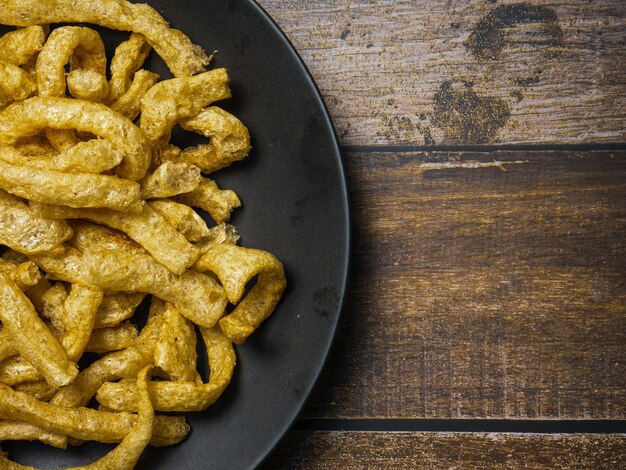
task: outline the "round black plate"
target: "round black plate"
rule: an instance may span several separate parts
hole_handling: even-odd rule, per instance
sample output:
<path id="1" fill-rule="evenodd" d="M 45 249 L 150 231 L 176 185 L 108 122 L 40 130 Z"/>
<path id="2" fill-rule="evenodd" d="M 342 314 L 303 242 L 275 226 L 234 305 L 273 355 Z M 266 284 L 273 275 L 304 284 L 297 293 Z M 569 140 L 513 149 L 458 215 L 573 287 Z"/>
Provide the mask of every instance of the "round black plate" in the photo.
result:
<path id="1" fill-rule="evenodd" d="M 336 328 L 346 283 L 349 248 L 349 225 L 346 187 L 335 133 L 322 99 L 312 79 L 298 55 L 275 23 L 256 3 L 250 0 L 183 0 L 171 1 L 148 1 L 175 27 L 182 30 L 208 51 L 218 50 L 212 67 L 225 67 L 229 70 L 233 99 L 218 104 L 237 115 L 251 130 L 253 150 L 249 158 L 213 175 L 221 187 L 234 189 L 240 196 L 244 205 L 233 217 L 244 246 L 262 248 L 274 253 L 284 264 L 289 287 L 277 310 L 244 345 L 237 347 L 237 365 L 232 382 L 218 402 L 203 413 L 187 414 L 192 432 L 181 445 L 160 449 L 148 448 L 140 460 L 137 469 L 234 469 L 255 467 L 264 459 L 295 420 L 322 369 Z M 6 443 L 5 448 L 17 462 L 44 468 L 58 468 L 89 463 L 113 447 L 92 443 L 63 451 L 35 443 Z M 104 36 L 109 49 L 128 34 L 111 33 Z M 176 138 L 190 143 L 196 138 L 184 135 Z"/>

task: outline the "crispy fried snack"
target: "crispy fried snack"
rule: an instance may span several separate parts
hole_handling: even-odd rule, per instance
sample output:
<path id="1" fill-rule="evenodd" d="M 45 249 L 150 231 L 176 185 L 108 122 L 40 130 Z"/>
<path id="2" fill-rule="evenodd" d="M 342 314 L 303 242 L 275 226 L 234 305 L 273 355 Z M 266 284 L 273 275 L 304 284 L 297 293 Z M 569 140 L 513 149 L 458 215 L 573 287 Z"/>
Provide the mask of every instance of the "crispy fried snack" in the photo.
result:
<path id="1" fill-rule="evenodd" d="M 221 190 L 214 181 L 207 178 L 203 178 L 199 185 L 194 191 L 173 197 L 175 201 L 205 210 L 218 224 L 229 220 L 231 214 L 234 209 L 241 206 L 241 201 L 235 192 L 231 190 Z"/>
<path id="2" fill-rule="evenodd" d="M 46 98 L 34 97 L 23 101 L 15 102 L 0 113 L 0 143 L 6 145 L 14 145 L 21 137 L 34 135 L 46 128 L 63 129 L 73 129 L 90 133 L 108 140 L 123 153 L 124 158 L 117 171 L 118 176 L 136 181 L 144 177 L 151 159 L 152 152 L 150 144 L 145 135 L 130 121 L 102 104 L 66 98 Z"/>
<path id="3" fill-rule="evenodd" d="M 0 420 L 0 441 L 23 440 L 33 441 L 38 440 L 48 445 L 58 448 L 66 449 L 66 440 L 60 435 L 46 431 L 34 425 L 23 422 L 8 420 Z M 8 467 L 0 466 L 1 468 L 5 469 Z M 0 463 L 3 463 L 1 459 Z"/>
<path id="4" fill-rule="evenodd" d="M 49 3 L 38 0 L 6 0 L 0 12 L 0 24 L 24 26 L 64 22 L 79 22 L 96 24 L 112 29 L 140 33 L 162 58 L 175 76 L 189 76 L 203 71 L 210 59 L 200 47 L 192 44 L 188 37 L 178 30 L 172 29 L 156 10 L 145 4 L 137 4 L 122 0 L 56 0 L 53 8 Z"/>
<path id="5" fill-rule="evenodd" d="M 85 351 L 102 354 L 127 348 L 134 344 L 138 336 L 138 332 L 135 326 L 128 321 L 116 326 L 103 328 L 93 331 L 86 346 Z"/>
<path id="6" fill-rule="evenodd" d="M 185 237 L 188 241 L 193 242 L 199 241 L 211 234 L 210 230 L 207 226 L 205 221 L 189 206 L 169 200 L 155 200 L 147 202 L 152 208 L 163 215 L 168 222 L 172 226 Z"/>
<path id="7" fill-rule="evenodd" d="M 260 324 L 268 316 L 272 313 L 281 297 L 286 285 L 286 281 L 283 266 L 274 256 L 267 252 L 260 250 L 245 248 L 229 244 L 215 244 L 204 253 L 194 268 L 200 271 L 210 271 L 216 274 L 220 280 L 231 303 L 237 305 L 233 312 L 220 320 L 219 324 L 226 337 L 237 344 L 241 344 Z M 257 281 L 245 298 L 241 300 L 247 284 L 258 274 Z"/>
<path id="8" fill-rule="evenodd" d="M 241 160 L 247 156 L 250 150 L 250 136 L 248 131 L 241 121 L 231 114 L 217 107 L 208 107 L 199 112 L 195 117 L 181 120 L 180 124 L 183 129 L 201 134 L 210 139 L 210 143 L 182 150 L 175 146 L 169 145 L 163 151 L 160 158 L 164 161 L 187 162 L 199 167 L 203 172 L 210 173 L 229 166 L 234 162 Z"/>
<path id="9" fill-rule="evenodd" d="M 187 163 L 180 163 L 166 162 L 161 165 L 151 174 L 147 176 L 141 181 L 142 195 L 142 199 L 170 198 L 169 197 L 194 191 L 202 181 L 200 170 L 197 166 Z"/>
<path id="10" fill-rule="evenodd" d="M 137 72 L 143 64 L 151 51 L 151 47 L 143 35 L 136 33 L 131 33 L 129 39 L 121 43 L 116 49 L 110 65 L 111 77 L 110 81 L 109 94 L 107 101 L 111 103 L 115 102 L 131 88 L 131 78 L 134 73 L 137 80 Z"/>
<path id="11" fill-rule="evenodd" d="M 36 84 L 25 70 L 15 65 L 4 62 L 0 62 L 0 91 L 5 99 L 5 103 L 26 99 L 34 94 L 37 88 Z"/>
<path id="12" fill-rule="evenodd" d="M 159 76 L 152 72 L 144 70 L 140 70 L 135 73 L 133 81 L 129 89 L 115 101 L 110 105 L 111 109 L 133 121 L 137 118 L 141 110 L 141 101 L 150 88 L 158 81 Z"/>
<path id="13" fill-rule="evenodd" d="M 41 278 L 41 273 L 37 266 L 33 263 L 28 261 L 23 263 L 21 263 L 0 259 L 0 272 L 7 274 L 12 281 L 14 281 L 19 289 L 24 290 L 37 284 Z"/>
<path id="14" fill-rule="evenodd" d="M 209 382 L 205 384 L 200 384 L 193 382 L 152 381 L 147 385 L 155 411 L 199 411 L 205 409 L 216 401 L 230 381 L 236 361 L 235 353 L 231 343 L 221 332 L 218 328 L 200 328 L 201 333 L 206 347 L 210 370 Z M 107 382 L 98 390 L 97 399 L 104 406 L 114 410 L 135 410 L 138 397 L 136 385 L 128 382 L 113 383 Z"/>
<path id="15" fill-rule="evenodd" d="M 17 351 L 42 374 L 48 383 L 59 386 L 68 384 L 75 378 L 78 372 L 76 365 L 69 360 L 65 351 L 39 317 L 28 299 L 7 275 L 0 273 L 0 318 L 4 327 L 11 337 L 11 342 Z"/>
<path id="16" fill-rule="evenodd" d="M 109 293 L 104 295 L 103 300 L 96 315 L 94 329 L 113 327 L 132 317 L 137 307 L 146 296 L 142 293 Z"/>
<path id="17" fill-rule="evenodd" d="M 32 209 L 38 214 L 53 219 L 59 219 L 80 218 L 103 224 L 126 233 L 129 237 L 145 248 L 154 258 L 174 273 L 180 275 L 198 259 L 200 252 L 169 224 L 163 216 L 148 205 L 144 204 L 140 213 L 121 213 L 117 211 L 104 209 L 75 209 L 64 206 L 57 206 L 42 204 L 31 204 Z"/>
<path id="18" fill-rule="evenodd" d="M 0 37 L 0 61 L 17 66 L 26 64 L 37 53 L 42 49 L 46 37 L 46 33 L 42 27 L 37 25 L 15 30 L 7 33 Z"/>

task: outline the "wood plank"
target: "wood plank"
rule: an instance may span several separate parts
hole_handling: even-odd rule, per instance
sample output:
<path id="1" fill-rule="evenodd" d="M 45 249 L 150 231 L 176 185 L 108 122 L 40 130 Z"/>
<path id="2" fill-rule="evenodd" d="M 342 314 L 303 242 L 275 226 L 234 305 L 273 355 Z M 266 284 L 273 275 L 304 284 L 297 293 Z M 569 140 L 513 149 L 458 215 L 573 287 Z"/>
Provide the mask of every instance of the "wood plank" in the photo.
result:
<path id="1" fill-rule="evenodd" d="M 560 0 L 536 0 L 531 4 L 507 0 L 496 3 L 490 0 L 450 0 L 398 1 L 340 0 L 333 2 L 321 0 L 260 0 L 260 4 L 274 17 L 302 55 L 323 93 L 343 144 L 358 145 L 418 144 L 433 145 L 501 143 L 564 144 L 622 142 L 626 139 L 626 60 L 624 55 L 626 19 L 626 3 L 621 0 L 604 0 L 600 2 L 571 2 Z"/>
<path id="2" fill-rule="evenodd" d="M 577 468 L 616 469 L 626 467 L 626 435 L 559 435 L 401 432 L 397 433 L 365 432 L 315 432 L 293 431 L 281 443 L 264 467 L 269 468 L 297 468 L 316 469 L 339 468 L 477 468 L 504 469 L 513 468 L 554 469 Z"/>
<path id="3" fill-rule="evenodd" d="M 459 153 L 351 153 L 345 155 L 352 202 L 355 248 L 350 293 L 336 344 L 320 384 L 304 415 L 309 417 L 444 418 L 573 418 L 624 419 L 626 410 L 626 151 L 573 153 L 562 151 L 502 151 Z"/>

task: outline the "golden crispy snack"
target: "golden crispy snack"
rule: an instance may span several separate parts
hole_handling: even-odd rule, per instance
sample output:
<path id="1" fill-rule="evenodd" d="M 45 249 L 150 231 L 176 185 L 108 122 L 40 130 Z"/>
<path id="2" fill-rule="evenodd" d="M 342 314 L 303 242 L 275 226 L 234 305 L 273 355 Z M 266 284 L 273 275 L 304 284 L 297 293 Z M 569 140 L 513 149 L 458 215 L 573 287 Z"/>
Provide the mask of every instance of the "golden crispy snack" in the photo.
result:
<path id="1" fill-rule="evenodd" d="M 196 336 L 194 325 L 177 311 L 171 304 L 167 303 L 163 317 L 163 325 L 158 336 L 154 353 L 154 365 L 160 368 L 167 375 L 170 380 L 196 382 L 201 380 L 196 368 L 197 355 L 196 350 Z"/>
<path id="2" fill-rule="evenodd" d="M 20 154 L 33 157 L 36 156 L 49 156 L 58 153 L 49 141 L 44 132 L 38 134 L 21 138 L 15 143 L 14 147 Z"/>
<path id="3" fill-rule="evenodd" d="M 199 328 L 206 346 L 210 370 L 209 382 L 205 384 L 190 382 L 153 381 L 148 384 L 151 401 L 156 411 L 197 411 L 204 410 L 216 401 L 231 380 L 236 360 L 235 352 L 230 341 L 217 328 Z M 137 396 L 137 387 L 131 382 L 126 381 L 117 383 L 107 382 L 97 392 L 97 400 L 104 406 L 114 410 L 136 410 Z"/>
<path id="4" fill-rule="evenodd" d="M 186 35 L 176 29 L 172 29 L 158 12 L 146 4 L 137 4 L 122 0 L 56 0 L 53 8 L 49 3 L 38 0 L 6 0 L 0 12 L 0 24 L 20 26 L 65 22 L 91 23 L 118 30 L 140 33 L 163 59 L 174 76 L 189 76 L 203 71 L 210 59 L 200 47 L 192 43 Z"/>
<path id="5" fill-rule="evenodd" d="M 40 253 L 50 251 L 72 236 L 72 231 L 65 221 L 59 220 L 49 220 L 35 215 L 27 205 L 18 198 L 0 189 L 0 244 L 5 245 L 15 250 L 25 253 Z"/>
<path id="6" fill-rule="evenodd" d="M 29 300 L 8 276 L 0 273 L 0 303 L 3 307 L 0 311 L 0 316 L 4 329 L 8 332 L 12 344 L 25 360 L 32 364 L 51 385 L 63 386 L 69 383 L 76 377 L 78 370 L 75 364 L 69 360 L 65 351 L 37 314 Z"/>
<path id="7" fill-rule="evenodd" d="M 71 360 L 76 361 L 81 357 L 90 339 L 98 309 L 103 299 L 103 291 L 97 288 L 84 286 L 77 284 L 72 284 L 70 291 L 64 303 L 63 316 L 63 328 L 60 341 L 68 356 Z"/>
<path id="8" fill-rule="evenodd" d="M 65 304 L 68 294 L 64 284 L 60 282 L 56 282 L 43 294 L 41 299 L 42 303 L 41 315 L 51 321 L 53 329 L 59 332 L 62 332 L 64 327 Z"/>
<path id="9" fill-rule="evenodd" d="M 229 166 L 234 162 L 241 160 L 247 156 L 250 150 L 250 136 L 248 131 L 241 121 L 231 114 L 217 107 L 208 107 L 199 112 L 196 116 L 189 119 L 181 120 L 180 124 L 183 129 L 201 134 L 210 139 L 210 143 L 180 150 L 177 146 L 169 145 L 163 151 L 160 158 L 164 161 L 187 162 L 197 166 L 204 172 L 210 173 Z"/>
<path id="10" fill-rule="evenodd" d="M 200 169 L 195 165 L 184 163 L 165 162 L 156 168 L 154 172 L 148 175 L 140 182 L 142 189 L 142 198 L 147 199 L 168 198 L 180 194 L 189 193 L 196 189 L 202 180 Z"/>
<path id="11" fill-rule="evenodd" d="M 155 200 L 147 202 L 154 210 L 162 214 L 167 221 L 190 242 L 195 242 L 209 236 L 211 232 L 206 223 L 191 207 L 169 200 Z"/>
<path id="12" fill-rule="evenodd" d="M 203 108 L 215 101 L 229 98 L 231 94 L 228 84 L 229 78 L 225 69 L 220 68 L 191 77 L 185 77 L 163 80 L 152 87 L 142 100 L 140 127 L 152 142 L 166 143 L 169 139 L 173 126 L 182 119 L 193 117 Z"/>
<path id="13" fill-rule="evenodd" d="M 46 37 L 46 33 L 43 27 L 37 25 L 19 29 L 7 33 L 0 37 L 0 61 L 19 66 L 25 64 L 30 61 L 33 56 L 42 49 Z"/>
<path id="14" fill-rule="evenodd" d="M 150 88 L 158 81 L 159 76 L 152 72 L 145 70 L 140 70 L 135 73 L 133 81 L 128 90 L 109 106 L 112 110 L 120 114 L 133 121 L 137 118 L 141 110 L 141 101 Z"/>
<path id="15" fill-rule="evenodd" d="M 99 97 L 95 101 L 99 101 L 108 95 L 108 82 L 106 78 L 106 65 L 107 61 L 104 46 L 99 34 L 90 28 L 74 26 L 63 26 L 52 31 L 38 56 L 36 67 L 38 94 L 44 97 L 65 97 L 66 84 L 65 66 L 70 63 L 70 74 L 79 70 L 90 71 L 101 78 L 93 83 L 100 85 L 100 89 L 91 90 Z M 78 98 L 86 98 L 73 95 Z"/>
<path id="16" fill-rule="evenodd" d="M 45 155 L 30 155 L 23 150 L 17 151 L 7 151 L 0 154 L 0 158 L 8 163 L 43 170 L 49 170 L 75 174 L 88 173 L 97 174 L 112 169 L 122 161 L 123 156 L 108 140 L 100 139 L 94 139 L 80 143 L 60 153 L 49 153 Z"/>
<path id="17" fill-rule="evenodd" d="M 138 399 L 137 405 L 138 411 L 137 418 L 130 431 L 116 448 L 95 462 L 86 466 L 74 467 L 73 470 L 132 470 L 143 451 L 150 442 L 153 432 L 155 421 L 154 410 L 150 401 L 147 388 L 147 374 L 153 366 L 147 366 L 138 373 L 136 384 Z"/>
<path id="18" fill-rule="evenodd" d="M 78 439 L 91 440 L 108 443 L 120 442 L 130 431 L 137 419 L 136 415 L 128 413 L 109 413 L 82 407 L 68 408 L 40 401 L 27 394 L 15 391 L 6 385 L 0 384 L 0 418 L 28 422 L 47 431 L 67 435 Z M 154 432 L 151 444 L 156 445 L 170 445 L 175 444 L 183 440 L 190 429 L 182 417 L 161 416 L 155 419 Z"/>
<path id="19" fill-rule="evenodd" d="M 228 223 L 223 222 L 209 229 L 210 232 L 208 236 L 196 243 L 195 246 L 199 248 L 202 253 L 206 252 L 209 248 L 216 244 L 236 244 L 240 237 L 236 227 Z"/>
<path id="20" fill-rule="evenodd" d="M 229 220 L 231 214 L 234 209 L 241 206 L 241 201 L 235 192 L 231 190 L 221 190 L 214 181 L 204 177 L 201 182 L 195 190 L 189 193 L 182 194 L 174 197 L 175 201 L 205 210 L 218 224 Z"/>
<path id="21" fill-rule="evenodd" d="M 175 275 L 147 253 L 136 252 L 125 252 L 119 249 L 105 249 L 97 247 L 85 251 L 85 245 L 100 245 L 97 239 L 92 238 L 81 242 L 82 253 L 68 246 L 64 253 L 55 256 L 39 255 L 32 255 L 32 260 L 45 271 L 59 279 L 69 282 L 99 287 L 106 290 L 149 293 L 173 304 L 185 316 L 196 324 L 209 327 L 215 324 L 223 314 L 227 301 L 224 291 L 211 277 L 194 271 L 186 271 L 180 275 Z M 130 251 L 134 244 L 127 244 Z M 111 232 L 110 237 L 117 236 Z M 74 242 L 79 242 L 77 237 Z"/>
<path id="22" fill-rule="evenodd" d="M 102 104 L 67 98 L 48 98 L 34 97 L 11 105 L 0 113 L 0 144 L 13 145 L 22 137 L 34 135 L 46 128 L 63 129 L 75 129 L 79 131 L 88 132 L 108 140 L 123 153 L 124 158 L 117 170 L 118 176 L 136 181 L 144 177 L 151 159 L 152 148 L 144 133 L 130 121 Z"/>
<path id="23" fill-rule="evenodd" d="M 93 221 L 124 232 L 133 240 L 142 246 L 158 261 L 174 273 L 180 275 L 198 259 L 200 252 L 169 224 L 163 216 L 148 205 L 144 204 L 140 213 L 122 213 L 117 211 L 102 209 L 75 209 L 68 207 L 32 203 L 31 207 L 36 213 L 41 215 L 45 214 L 48 218 L 59 219 L 79 218 Z"/>
<path id="24" fill-rule="evenodd" d="M 15 65 L 4 62 L 0 62 L 0 92 L 5 99 L 5 105 L 9 102 L 26 99 L 34 94 L 37 89 L 37 85 L 26 71 Z"/>
<path id="25" fill-rule="evenodd" d="M 47 279 L 43 276 L 36 285 L 24 289 L 24 292 L 31 302 L 35 308 L 37 312 L 41 313 L 43 308 L 42 298 L 46 291 L 51 287 L 52 287 L 52 283 Z"/>
<path id="26" fill-rule="evenodd" d="M 71 174 L 48 170 L 41 170 L 8 163 L 2 159 L 1 155 L 15 150 L 3 146 L 0 150 L 0 187 L 15 195 L 26 198 L 32 201 L 64 205 L 72 207 L 98 207 L 109 208 L 124 211 L 137 211 L 140 206 L 140 187 L 138 183 L 108 175 L 78 174 Z M 8 245 L 15 249 L 19 248 Z"/>
<path id="27" fill-rule="evenodd" d="M 0 331 L 0 362 L 7 358 L 19 353 L 12 345 L 10 341 L 10 337 L 7 331 L 6 332 L 3 327 Z"/>
<path id="28" fill-rule="evenodd" d="M 81 142 L 73 130 L 62 129 L 46 128 L 44 133 L 48 141 L 57 152 L 67 151 Z"/>
<path id="29" fill-rule="evenodd" d="M 38 440 L 48 445 L 58 448 L 66 449 L 66 439 L 58 434 L 43 430 L 38 427 L 28 423 L 10 420 L 0 420 L 0 441 L 11 441 L 26 440 L 31 441 Z M 6 469 L 7 467 L 1 465 L 3 462 L 0 460 L 0 468 Z"/>
<path id="30" fill-rule="evenodd" d="M 117 326 L 123 321 L 132 317 L 137 307 L 146 296 L 142 293 L 105 293 L 103 300 L 96 315 L 94 329 L 104 328 Z"/>
<path id="31" fill-rule="evenodd" d="M 72 97 L 83 100 L 98 102 L 102 101 L 108 95 L 108 82 L 105 75 L 92 70 L 82 69 L 71 70 L 67 77 L 67 87 Z"/>
<path id="32" fill-rule="evenodd" d="M 110 68 L 111 75 L 109 91 L 107 102 L 112 103 L 119 99 L 123 95 L 131 88 L 131 78 L 135 73 L 135 80 L 137 77 L 136 72 L 140 69 L 151 51 L 151 47 L 143 35 L 136 33 L 131 33 L 129 39 L 118 45 L 111 61 Z"/>
<path id="33" fill-rule="evenodd" d="M 29 261 L 22 263 L 0 259 L 0 272 L 7 274 L 12 281 L 17 285 L 20 290 L 24 290 L 37 284 L 41 278 L 41 273 L 38 267 Z"/>
<path id="34" fill-rule="evenodd" d="M 241 344 L 274 310 L 279 301 L 286 286 L 286 281 L 283 266 L 273 255 L 265 251 L 241 247 L 229 244 L 215 244 L 204 252 L 194 269 L 204 272 L 209 271 L 215 273 L 221 282 L 231 303 L 236 305 L 234 311 L 220 320 L 219 324 L 221 329 L 229 339 L 237 344 Z M 241 299 L 247 284 L 258 274 L 257 282 L 242 301 Z"/>
<path id="35" fill-rule="evenodd" d="M 26 393 L 41 401 L 48 401 L 55 395 L 58 390 L 58 388 L 49 384 L 44 380 L 29 382 L 18 384 L 13 387 L 16 391 Z"/>
<path id="36" fill-rule="evenodd" d="M 14 386 L 26 382 L 38 381 L 42 379 L 42 375 L 37 370 L 31 363 L 20 355 L 14 355 L 0 362 L 0 382 L 10 386 Z"/>
<path id="37" fill-rule="evenodd" d="M 98 329 L 93 331 L 86 347 L 84 351 L 102 354 L 127 348 L 134 344 L 138 336 L 138 332 L 135 326 L 129 322 L 124 322 L 117 326 Z"/>

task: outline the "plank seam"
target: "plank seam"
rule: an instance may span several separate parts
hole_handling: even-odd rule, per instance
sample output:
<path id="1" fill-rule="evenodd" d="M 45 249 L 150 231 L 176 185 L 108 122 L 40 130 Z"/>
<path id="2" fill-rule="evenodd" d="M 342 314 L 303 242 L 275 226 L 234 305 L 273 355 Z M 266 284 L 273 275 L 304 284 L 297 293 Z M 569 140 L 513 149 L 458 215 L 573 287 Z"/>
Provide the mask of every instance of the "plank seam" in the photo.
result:
<path id="1" fill-rule="evenodd" d="M 341 151 L 345 153 L 399 153 L 422 152 L 467 152 L 488 153 L 500 151 L 564 151 L 583 152 L 606 151 L 617 151 L 626 150 L 626 143 L 607 143 L 605 144 L 573 144 L 551 145 L 488 145 L 466 146 L 428 146 L 406 145 L 341 145 Z"/>

